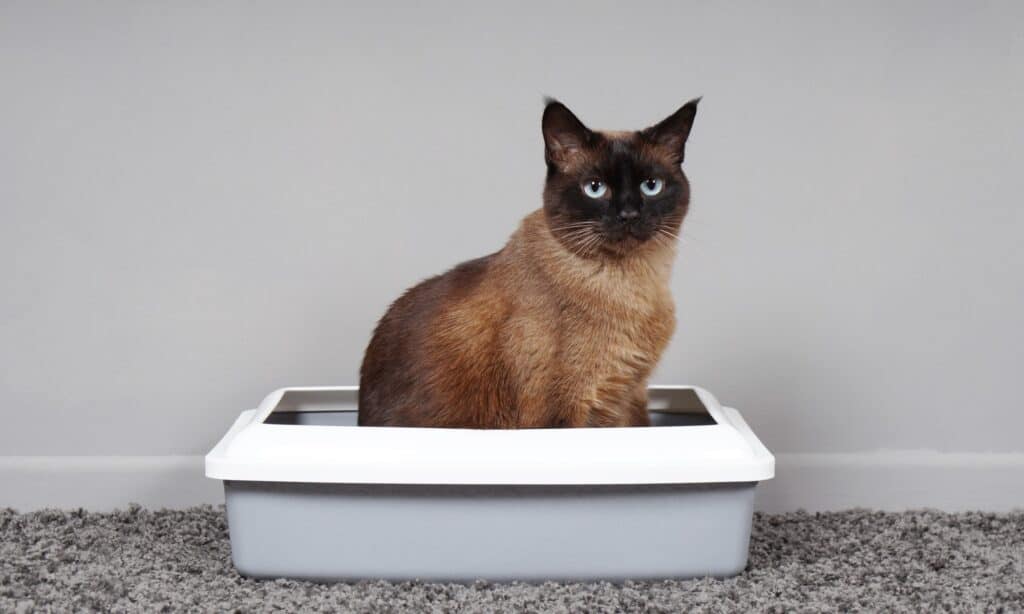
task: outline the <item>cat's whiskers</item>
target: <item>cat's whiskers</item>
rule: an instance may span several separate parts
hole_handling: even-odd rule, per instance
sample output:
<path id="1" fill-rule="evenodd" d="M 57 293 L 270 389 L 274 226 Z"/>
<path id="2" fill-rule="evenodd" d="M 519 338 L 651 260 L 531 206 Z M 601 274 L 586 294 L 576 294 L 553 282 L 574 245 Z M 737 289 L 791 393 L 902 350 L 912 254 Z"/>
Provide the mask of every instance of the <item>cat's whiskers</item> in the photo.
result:
<path id="1" fill-rule="evenodd" d="M 586 231 L 573 236 L 573 240 L 569 242 L 567 246 L 572 253 L 581 258 L 591 253 L 593 249 L 601 240 L 602 236 L 591 229 L 586 229 Z"/>
<path id="2" fill-rule="evenodd" d="M 596 225 L 594 221 L 584 221 L 567 224 L 559 227 L 549 229 L 552 234 L 566 230 L 570 230 L 574 229 L 592 227 Z"/>
<path id="3" fill-rule="evenodd" d="M 596 237 L 588 242 L 584 247 L 584 253 L 589 256 L 592 256 L 596 251 L 597 246 L 603 241 L 600 237 Z"/>
<path id="4" fill-rule="evenodd" d="M 702 256 L 707 254 L 700 244 L 696 243 L 694 239 L 689 233 L 683 232 L 678 235 L 659 228 L 657 234 L 663 245 L 670 246 L 678 251 L 680 245 L 686 245 L 688 251 L 696 250 L 696 253 Z"/>
<path id="5" fill-rule="evenodd" d="M 659 245 L 668 249 L 676 249 L 677 243 L 659 231 L 653 235 L 654 241 Z"/>
<path id="6" fill-rule="evenodd" d="M 603 236 L 597 233 L 593 233 L 586 241 L 583 247 L 584 251 L 589 254 L 593 253 L 594 248 L 598 246 L 601 242 L 603 240 Z"/>
<path id="7" fill-rule="evenodd" d="M 583 257 L 583 245 L 589 238 L 582 236 L 566 244 L 569 251 L 578 257 Z"/>
<path id="8" fill-rule="evenodd" d="M 571 246 L 580 246 L 588 242 L 594 234 L 589 231 L 584 232 L 580 232 L 566 238 L 565 243 Z"/>
<path id="9" fill-rule="evenodd" d="M 581 233 L 585 233 L 592 232 L 593 228 L 589 227 L 583 227 L 575 229 L 569 230 L 562 234 L 568 236 L 573 236 Z"/>
<path id="10" fill-rule="evenodd" d="M 559 227 L 554 230 L 568 230 L 558 235 L 562 242 L 569 251 L 578 257 L 583 258 L 590 253 L 602 237 L 597 231 L 598 225 L 590 220 L 583 222 L 579 222 Z"/>
<path id="11" fill-rule="evenodd" d="M 589 223 L 573 227 L 563 227 L 557 230 L 564 235 L 572 235 L 576 234 L 580 232 L 588 232 L 593 230 L 594 225 Z"/>
<path id="12" fill-rule="evenodd" d="M 676 240 L 681 240 L 678 235 L 668 230 L 662 226 L 657 227 L 657 232 L 672 238 Z"/>

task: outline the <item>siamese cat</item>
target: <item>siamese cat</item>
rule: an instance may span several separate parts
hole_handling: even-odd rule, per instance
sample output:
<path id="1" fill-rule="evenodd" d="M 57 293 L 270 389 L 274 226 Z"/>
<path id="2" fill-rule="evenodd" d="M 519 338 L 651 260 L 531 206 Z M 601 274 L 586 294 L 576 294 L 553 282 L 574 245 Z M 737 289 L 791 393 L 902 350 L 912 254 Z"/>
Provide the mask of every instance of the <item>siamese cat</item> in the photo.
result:
<path id="1" fill-rule="evenodd" d="M 674 332 L 675 320 L 669 281 L 680 229 L 690 202 L 690 185 L 681 167 L 699 99 L 694 99 L 656 125 L 639 131 L 615 132 L 590 130 L 561 102 L 549 100 L 541 117 L 546 174 L 542 207 L 526 216 L 500 251 L 461 264 L 404 292 L 380 319 L 365 354 L 360 376 L 359 425 L 376 426 L 495 428 L 649 426 L 646 392 L 647 380 Z"/>

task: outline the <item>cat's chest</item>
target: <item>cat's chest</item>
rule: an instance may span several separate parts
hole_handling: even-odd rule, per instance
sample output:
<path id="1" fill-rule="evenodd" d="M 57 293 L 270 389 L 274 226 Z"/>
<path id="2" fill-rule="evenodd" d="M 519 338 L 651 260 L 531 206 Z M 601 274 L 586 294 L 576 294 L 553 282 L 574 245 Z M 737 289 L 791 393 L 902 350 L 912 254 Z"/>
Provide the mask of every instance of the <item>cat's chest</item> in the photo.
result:
<path id="1" fill-rule="evenodd" d="M 578 381 L 587 383 L 589 387 L 600 387 L 606 382 L 620 382 L 627 383 L 647 377 L 659 359 L 675 328 L 674 305 L 666 290 L 630 303 L 617 304 L 613 308 L 595 309 L 577 315 L 565 328 L 562 336 L 564 368 Z"/>
<path id="2" fill-rule="evenodd" d="M 548 285 L 542 293 L 549 308 L 546 324 L 551 332 L 549 339 L 557 340 L 546 371 L 555 390 L 573 405 L 610 408 L 614 411 L 634 396 L 638 386 L 644 383 L 666 347 L 675 327 L 674 305 L 668 285 L 671 254 L 667 253 L 651 259 L 595 264 L 587 270 L 554 268 L 547 270 Z"/>

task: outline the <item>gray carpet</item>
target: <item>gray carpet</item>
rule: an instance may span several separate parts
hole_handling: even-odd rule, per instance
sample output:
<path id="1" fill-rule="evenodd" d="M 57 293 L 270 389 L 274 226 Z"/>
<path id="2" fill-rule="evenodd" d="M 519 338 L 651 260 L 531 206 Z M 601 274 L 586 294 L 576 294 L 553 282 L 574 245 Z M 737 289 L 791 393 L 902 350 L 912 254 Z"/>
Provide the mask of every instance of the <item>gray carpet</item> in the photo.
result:
<path id="1" fill-rule="evenodd" d="M 184 511 L 149 511 L 138 508 L 111 514 L 49 511 L 25 514 L 0 510 L 0 612 L 63 611 L 292 611 L 480 612 L 765 611 L 957 611 L 1024 612 L 1024 513 L 1004 514 L 923 512 L 892 514 L 860 511 L 826 514 L 759 515 L 755 522 L 748 570 L 736 578 L 613 584 L 496 585 L 480 582 L 473 585 L 374 582 L 328 585 L 289 581 L 252 581 L 239 576 L 231 567 L 224 515 L 220 508 L 203 507 Z"/>

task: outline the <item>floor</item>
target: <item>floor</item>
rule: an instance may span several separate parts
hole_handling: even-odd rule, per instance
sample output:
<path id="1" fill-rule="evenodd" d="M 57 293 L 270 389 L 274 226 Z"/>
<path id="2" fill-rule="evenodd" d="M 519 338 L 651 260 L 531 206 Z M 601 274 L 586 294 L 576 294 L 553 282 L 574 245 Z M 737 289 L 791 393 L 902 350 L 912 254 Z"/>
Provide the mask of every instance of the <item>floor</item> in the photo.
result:
<path id="1" fill-rule="evenodd" d="M 704 611 L 708 612 L 951 611 L 1024 612 L 1024 512 L 1010 514 L 917 512 L 889 513 L 861 511 L 821 514 L 758 515 L 755 519 L 748 570 L 736 578 L 654 582 L 526 585 L 478 583 L 471 585 L 370 582 L 328 585 L 284 580 L 261 582 L 240 577 L 232 568 L 223 508 L 202 507 L 181 511 L 150 511 L 136 507 L 111 514 L 47 511 L 24 514 L 0 510 L 0 612 L 65 611 L 142 612 L 167 611 L 538 612 Z"/>

